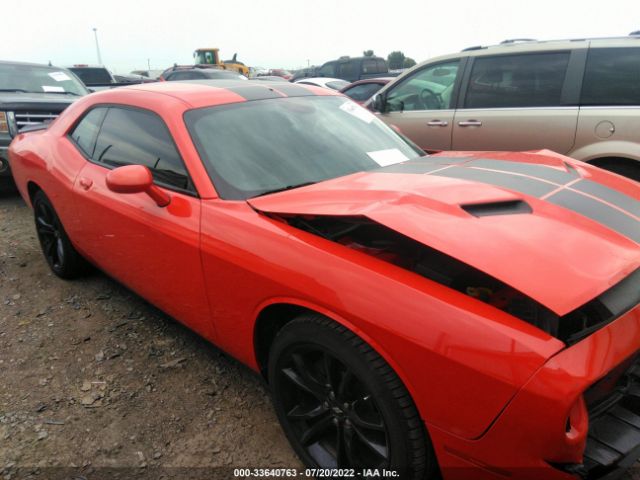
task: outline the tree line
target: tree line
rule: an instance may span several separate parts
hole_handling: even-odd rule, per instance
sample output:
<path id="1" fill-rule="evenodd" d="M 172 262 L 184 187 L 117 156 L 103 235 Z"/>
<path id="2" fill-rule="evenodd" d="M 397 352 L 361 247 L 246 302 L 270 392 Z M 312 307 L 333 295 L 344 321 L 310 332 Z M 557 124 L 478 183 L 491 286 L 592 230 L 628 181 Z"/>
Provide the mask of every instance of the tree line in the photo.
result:
<path id="1" fill-rule="evenodd" d="M 404 56 L 406 55 L 401 51 L 392 51 L 387 57 L 388 68 L 391 70 L 406 68 L 409 68 L 416 65 L 416 61 L 412 58 Z M 367 50 L 363 51 L 363 56 L 374 56 L 373 50 Z"/>

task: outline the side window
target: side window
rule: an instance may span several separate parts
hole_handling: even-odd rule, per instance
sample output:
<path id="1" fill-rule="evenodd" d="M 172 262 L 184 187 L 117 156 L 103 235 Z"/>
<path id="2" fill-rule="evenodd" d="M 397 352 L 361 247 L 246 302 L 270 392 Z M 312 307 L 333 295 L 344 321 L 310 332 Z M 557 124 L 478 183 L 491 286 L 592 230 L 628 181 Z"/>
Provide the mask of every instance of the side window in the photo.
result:
<path id="1" fill-rule="evenodd" d="M 362 73 L 365 74 L 371 74 L 378 73 L 378 70 L 377 63 L 376 59 L 364 59 L 362 63 Z"/>
<path id="2" fill-rule="evenodd" d="M 345 91 L 344 94 L 353 99 L 357 101 L 363 102 L 367 100 L 374 94 L 381 89 L 383 85 L 375 83 L 366 83 L 357 85 Z"/>
<path id="3" fill-rule="evenodd" d="M 171 74 L 169 78 L 168 79 L 172 81 L 185 80 L 187 80 L 195 78 L 200 78 L 195 76 L 192 72 L 176 72 L 172 74 Z"/>
<path id="4" fill-rule="evenodd" d="M 583 85 L 581 103 L 583 105 L 625 105 L 636 106 L 640 105 L 640 48 L 608 48 L 597 49 L 593 48 L 589 51 Z"/>
<path id="5" fill-rule="evenodd" d="M 386 97 L 387 103 L 387 111 L 441 110 L 453 108 L 452 99 L 455 82 L 459 67 L 459 60 L 430 66 L 415 72 L 396 87 L 389 91 Z"/>
<path id="6" fill-rule="evenodd" d="M 350 61 L 346 61 L 338 64 L 336 77 L 340 78 L 349 79 L 357 77 L 355 73 L 355 66 L 354 62 Z"/>
<path id="7" fill-rule="evenodd" d="M 70 138 L 87 157 L 91 158 L 94 151 L 97 135 L 101 124 L 107 109 L 105 108 L 94 108 L 83 117 L 70 134 Z"/>
<path id="8" fill-rule="evenodd" d="M 137 164 L 146 166 L 151 170 L 155 180 L 160 183 L 183 189 L 189 189 L 189 179 L 184 165 L 175 147 L 171 136 L 163 121 L 155 114 L 141 110 L 112 107 L 108 111 L 104 120 L 97 139 L 93 160 L 110 167 L 117 167 L 125 165 Z"/>
<path id="9" fill-rule="evenodd" d="M 495 108 L 561 106 L 561 94 L 569 60 L 570 52 L 549 52 L 551 53 L 516 55 L 506 55 L 491 57 L 477 57 L 474 62 L 465 99 L 464 108 Z"/>
<path id="10" fill-rule="evenodd" d="M 325 64 L 319 69 L 318 74 L 320 76 L 331 77 L 335 77 L 336 72 L 335 71 L 336 63 L 334 62 L 330 62 Z"/>

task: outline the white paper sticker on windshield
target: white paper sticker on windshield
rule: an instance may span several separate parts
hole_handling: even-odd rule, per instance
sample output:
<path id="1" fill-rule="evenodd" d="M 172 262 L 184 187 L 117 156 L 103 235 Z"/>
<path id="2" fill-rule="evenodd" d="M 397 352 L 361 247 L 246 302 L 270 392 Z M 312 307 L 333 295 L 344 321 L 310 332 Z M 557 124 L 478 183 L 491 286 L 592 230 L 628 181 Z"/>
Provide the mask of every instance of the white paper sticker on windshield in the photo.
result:
<path id="1" fill-rule="evenodd" d="M 62 72 L 53 72 L 48 74 L 50 77 L 59 82 L 71 80 L 71 79 L 66 73 Z"/>
<path id="2" fill-rule="evenodd" d="M 381 166 L 383 167 L 403 162 L 409 159 L 399 150 L 394 148 L 395 149 L 389 149 L 370 152 L 366 152 L 368 156 Z"/>
<path id="3" fill-rule="evenodd" d="M 57 86 L 51 86 L 43 85 L 42 88 L 44 92 L 65 92 L 65 90 L 63 87 Z"/>
<path id="4" fill-rule="evenodd" d="M 366 123 L 370 123 L 376 118 L 373 114 L 364 108 L 356 104 L 351 101 L 347 101 L 341 105 L 340 109 L 361 120 Z"/>

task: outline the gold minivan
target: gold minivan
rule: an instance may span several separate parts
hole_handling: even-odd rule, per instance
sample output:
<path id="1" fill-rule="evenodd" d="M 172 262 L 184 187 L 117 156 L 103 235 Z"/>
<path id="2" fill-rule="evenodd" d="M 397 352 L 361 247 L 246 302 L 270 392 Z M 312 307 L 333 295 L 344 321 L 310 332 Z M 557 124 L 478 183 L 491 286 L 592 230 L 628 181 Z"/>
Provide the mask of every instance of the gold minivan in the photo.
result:
<path id="1" fill-rule="evenodd" d="M 633 34 L 628 37 L 601 39 L 581 39 L 556 41 L 508 40 L 496 46 L 469 48 L 457 54 L 438 57 L 415 66 L 390 83 L 371 99 L 368 106 L 379 113 L 383 120 L 397 127 L 408 137 L 426 151 L 455 150 L 534 150 L 546 148 L 601 167 L 640 181 L 640 35 Z"/>

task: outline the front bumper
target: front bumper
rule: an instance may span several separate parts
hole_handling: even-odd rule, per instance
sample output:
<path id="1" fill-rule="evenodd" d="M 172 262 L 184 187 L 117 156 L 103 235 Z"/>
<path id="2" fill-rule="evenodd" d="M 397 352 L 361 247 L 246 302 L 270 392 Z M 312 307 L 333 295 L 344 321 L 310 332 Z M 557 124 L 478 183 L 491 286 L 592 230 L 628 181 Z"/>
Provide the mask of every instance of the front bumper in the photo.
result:
<path id="1" fill-rule="evenodd" d="M 445 480 L 493 480 L 509 478 L 528 480 L 610 479 L 620 475 L 640 457 L 640 369 L 635 362 L 640 348 L 640 304 L 610 324 L 551 358 L 518 392 L 489 429 L 476 440 L 461 439 L 427 424 Z M 596 401 L 598 388 L 615 380 L 616 384 L 609 384 L 605 395 Z"/>
<path id="2" fill-rule="evenodd" d="M 8 146 L 0 146 L 0 179 L 5 178 L 11 178 L 11 171 L 9 166 L 8 155 Z"/>

